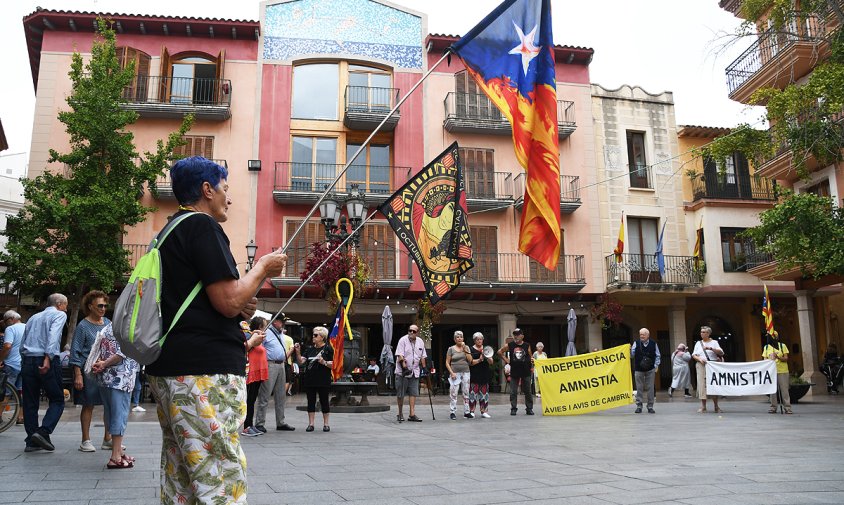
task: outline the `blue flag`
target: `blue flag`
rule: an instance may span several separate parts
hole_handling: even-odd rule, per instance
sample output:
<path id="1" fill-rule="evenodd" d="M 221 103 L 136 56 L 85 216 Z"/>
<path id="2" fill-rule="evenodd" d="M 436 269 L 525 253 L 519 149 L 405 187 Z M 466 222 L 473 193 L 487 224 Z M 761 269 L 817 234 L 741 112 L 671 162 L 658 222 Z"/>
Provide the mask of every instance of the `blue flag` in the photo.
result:
<path id="1" fill-rule="evenodd" d="M 656 257 L 657 263 L 661 278 L 664 282 L 665 270 L 665 262 L 663 250 L 664 242 L 664 235 L 665 227 L 667 220 L 664 220 L 662 229 L 659 238 L 656 251 Z"/>

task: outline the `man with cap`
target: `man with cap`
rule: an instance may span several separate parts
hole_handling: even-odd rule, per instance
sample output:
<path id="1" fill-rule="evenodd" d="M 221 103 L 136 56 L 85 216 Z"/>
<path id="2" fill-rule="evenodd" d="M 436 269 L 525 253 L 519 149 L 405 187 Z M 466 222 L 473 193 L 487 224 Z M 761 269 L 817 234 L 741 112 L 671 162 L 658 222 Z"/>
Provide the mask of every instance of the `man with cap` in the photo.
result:
<path id="1" fill-rule="evenodd" d="M 785 414 L 793 414 L 790 402 L 789 387 L 789 376 L 788 357 L 789 351 L 787 345 L 781 342 L 778 337 L 778 332 L 774 330 L 771 333 L 766 335 L 767 339 L 767 343 L 763 349 L 762 354 L 763 359 L 769 359 L 776 362 L 777 374 L 777 393 L 770 394 L 770 404 L 769 413 L 777 413 L 778 395 L 780 395 Z"/>
<path id="2" fill-rule="evenodd" d="M 267 408 L 270 396 L 274 396 L 276 420 L 276 431 L 292 431 L 296 429 L 286 423 L 284 410 L 286 398 L 286 367 L 288 363 L 288 358 L 293 348 L 294 340 L 283 332 L 283 314 L 279 318 L 273 320 L 272 324 L 268 329 L 263 344 L 266 350 L 269 373 L 269 378 L 261 384 L 256 402 L 255 417 L 255 429 L 266 433 L 265 422 Z"/>
<path id="3" fill-rule="evenodd" d="M 532 374 L 531 369 L 533 361 L 530 344 L 524 341 L 524 335 L 521 329 L 517 328 L 512 331 L 514 340 L 506 343 L 498 350 L 498 354 L 510 369 L 510 391 L 511 415 L 517 415 L 518 390 L 520 383 L 525 400 L 525 415 L 533 415 L 533 397 L 531 393 L 531 382 Z"/>

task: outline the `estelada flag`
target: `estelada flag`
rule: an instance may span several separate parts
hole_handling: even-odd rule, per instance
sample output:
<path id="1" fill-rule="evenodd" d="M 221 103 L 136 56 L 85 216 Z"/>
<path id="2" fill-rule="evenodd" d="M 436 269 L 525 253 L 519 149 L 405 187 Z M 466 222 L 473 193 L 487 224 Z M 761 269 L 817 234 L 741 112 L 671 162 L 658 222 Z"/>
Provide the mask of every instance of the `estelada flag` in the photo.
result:
<path id="1" fill-rule="evenodd" d="M 550 270 L 554 270 L 558 262 L 561 243 L 560 224 L 559 148 L 555 72 L 550 0 L 506 0 L 467 34 L 451 46 L 450 50 L 459 56 L 476 83 L 508 119 L 512 126 L 515 152 L 518 160 L 526 172 L 526 182 L 519 240 L 519 251 L 533 258 Z"/>
<path id="2" fill-rule="evenodd" d="M 341 299 L 340 301 L 335 316 L 335 322 L 328 336 L 329 342 L 334 350 L 334 354 L 332 366 L 332 376 L 334 381 L 338 380 L 343 375 L 344 359 L 344 338 L 346 329 L 348 326 L 348 319 L 346 313 L 346 307 Z"/>
<path id="3" fill-rule="evenodd" d="M 459 285 L 460 276 L 473 267 L 471 241 L 468 224 L 464 176 L 458 152 L 458 144 L 455 142 L 418 173 L 379 207 L 379 211 L 386 216 L 390 225 L 400 240 L 408 250 L 418 267 L 431 304 L 437 303 L 440 299 Z"/>
<path id="4" fill-rule="evenodd" d="M 768 291 L 767 285 L 763 283 L 764 289 L 764 295 L 762 305 L 762 314 L 764 318 L 765 326 L 765 330 L 767 334 L 772 335 L 774 331 L 773 317 L 772 306 Z"/>

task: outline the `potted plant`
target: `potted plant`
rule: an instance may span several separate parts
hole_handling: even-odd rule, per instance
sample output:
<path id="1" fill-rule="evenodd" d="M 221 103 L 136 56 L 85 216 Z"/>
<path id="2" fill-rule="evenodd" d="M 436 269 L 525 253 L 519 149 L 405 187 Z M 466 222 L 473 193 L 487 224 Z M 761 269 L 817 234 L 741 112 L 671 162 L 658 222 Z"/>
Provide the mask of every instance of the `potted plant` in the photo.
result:
<path id="1" fill-rule="evenodd" d="M 796 404 L 804 396 L 805 396 L 813 384 L 808 382 L 795 372 L 795 373 L 790 374 L 789 381 L 789 396 L 792 403 Z"/>
<path id="2" fill-rule="evenodd" d="M 608 329 L 612 326 L 617 326 L 623 322 L 623 318 L 622 314 L 623 308 L 622 304 L 612 299 L 608 294 L 597 297 L 596 304 L 590 308 L 590 316 L 594 322 L 602 322 L 602 329 Z"/>
<path id="3" fill-rule="evenodd" d="M 334 287 L 337 281 L 342 278 L 349 278 L 353 284 L 355 298 L 363 298 L 369 288 L 368 284 L 371 276 L 371 268 L 354 248 L 344 248 L 329 258 L 330 254 L 340 246 L 340 240 L 332 240 L 328 243 L 316 242 L 311 245 L 311 249 L 306 259 L 305 268 L 300 277 L 303 282 L 315 271 L 314 276 L 310 279 L 310 284 L 320 287 L 328 301 L 328 313 L 333 314 L 336 310 L 338 302 Z M 324 261 L 325 265 L 319 268 Z"/>

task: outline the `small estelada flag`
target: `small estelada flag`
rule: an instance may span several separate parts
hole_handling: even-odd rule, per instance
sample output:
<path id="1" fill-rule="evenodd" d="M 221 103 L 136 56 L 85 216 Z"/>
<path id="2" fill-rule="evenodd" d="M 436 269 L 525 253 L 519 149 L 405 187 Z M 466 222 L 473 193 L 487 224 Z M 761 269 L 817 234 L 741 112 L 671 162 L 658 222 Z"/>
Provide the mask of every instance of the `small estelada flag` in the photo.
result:
<path id="1" fill-rule="evenodd" d="M 461 275 L 473 267 L 472 246 L 468 223 L 464 176 L 458 152 L 458 143 L 454 142 L 434 160 L 414 176 L 379 207 L 379 211 L 386 216 L 389 223 L 399 239 L 408 250 L 419 268 L 426 291 L 431 304 L 436 304 L 440 299 L 459 285 Z"/>

